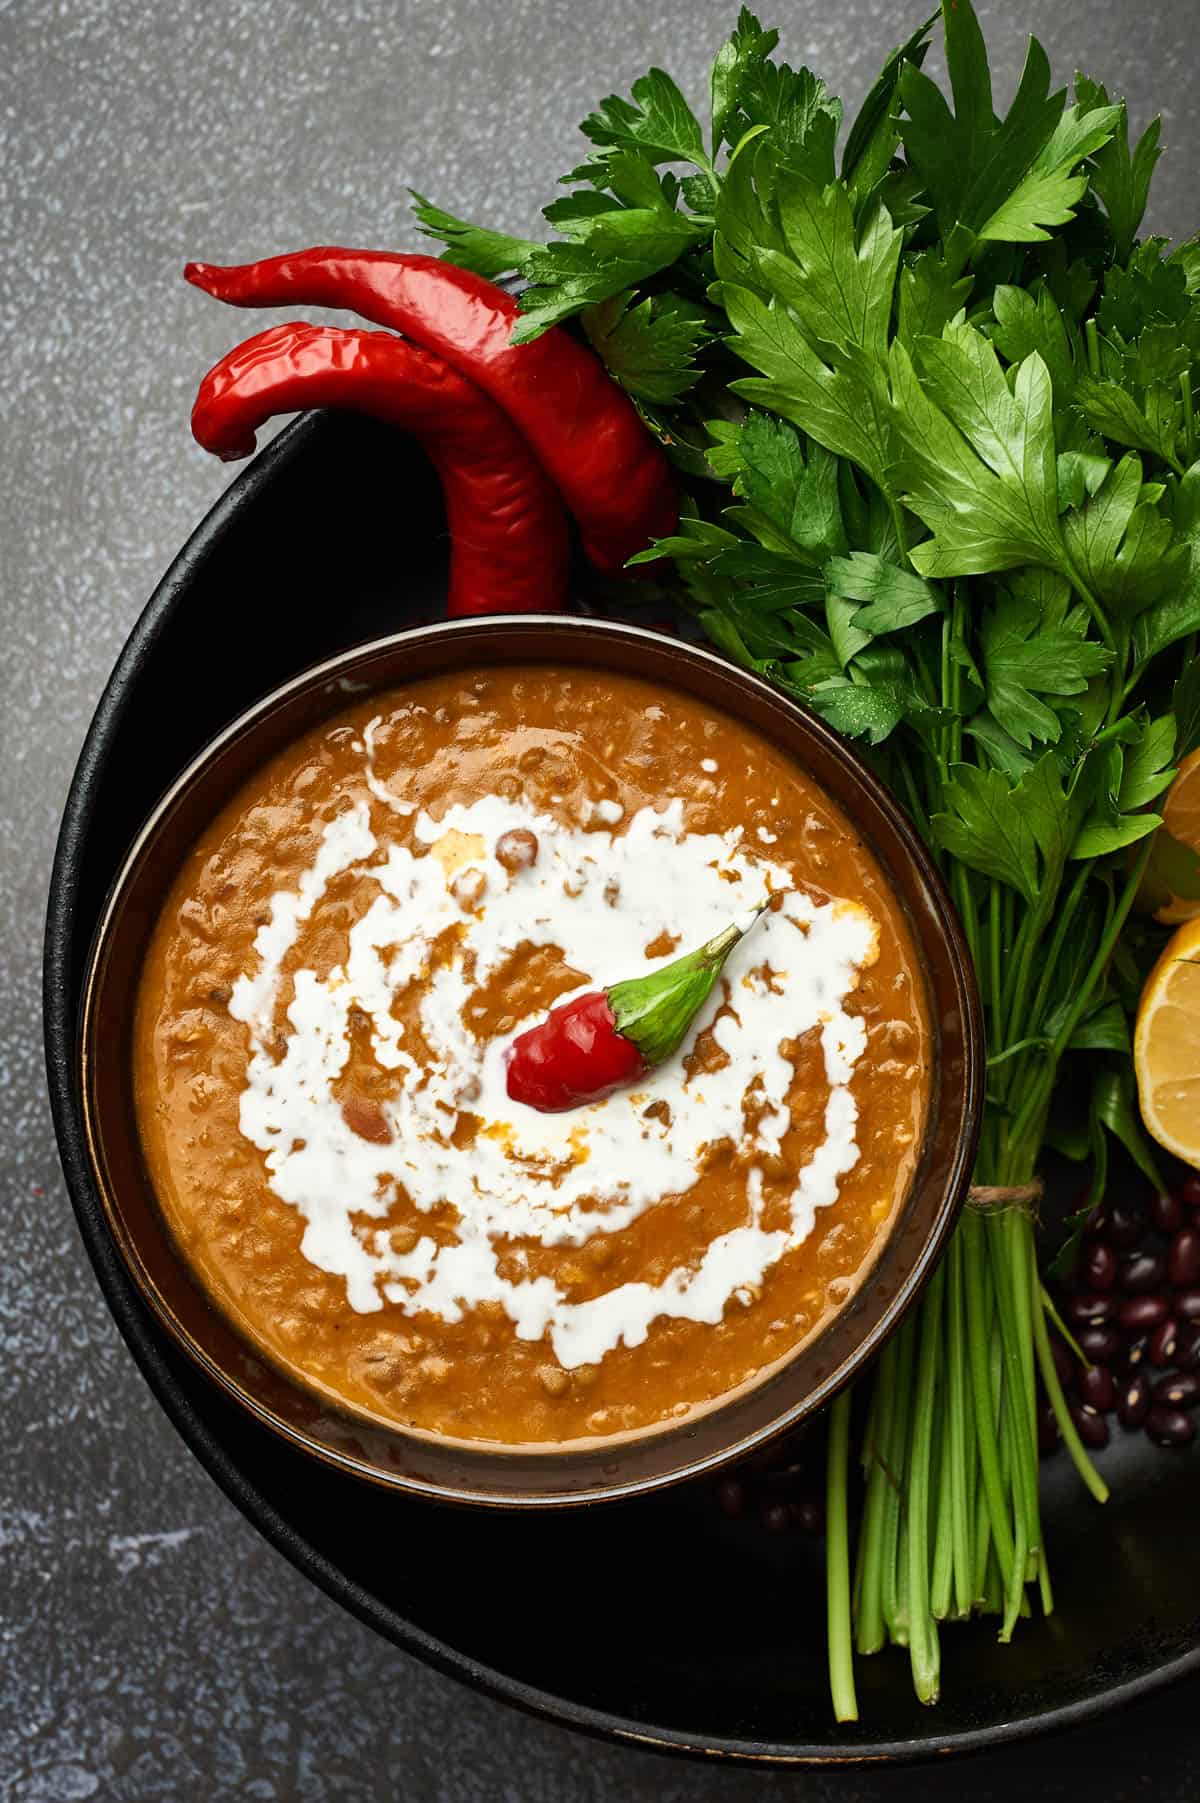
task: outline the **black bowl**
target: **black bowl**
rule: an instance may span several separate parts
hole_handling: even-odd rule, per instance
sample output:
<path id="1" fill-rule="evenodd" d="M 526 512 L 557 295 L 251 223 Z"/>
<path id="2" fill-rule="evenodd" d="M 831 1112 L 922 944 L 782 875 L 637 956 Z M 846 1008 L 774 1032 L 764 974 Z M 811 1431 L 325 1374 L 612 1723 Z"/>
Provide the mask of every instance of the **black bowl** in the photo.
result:
<path id="1" fill-rule="evenodd" d="M 1200 1666 L 1200 1542 L 1195 1515 L 1200 1459 L 1157 1451 L 1140 1435 L 1119 1438 L 1101 1460 L 1115 1495 L 1105 1510 L 1089 1503 L 1064 1456 L 1044 1467 L 1044 1516 L 1059 1607 L 1051 1620 L 1021 1623 L 1012 1647 L 1000 1648 L 988 1622 L 947 1629 L 943 1703 L 929 1712 L 913 1701 L 906 1658 L 894 1653 L 859 1662 L 860 1727 L 836 1728 L 827 1699 L 820 1548 L 723 1520 L 704 1487 L 562 1515 L 463 1514 L 379 1491 L 294 1452 L 219 1393 L 169 1341 L 137 1295 L 90 1181 L 75 1074 L 81 983 L 103 901 L 128 845 L 164 785 L 229 718 L 295 671 L 337 650 L 440 612 L 447 560 L 433 473 L 407 442 L 365 422 L 313 416 L 288 429 L 239 477 L 172 566 L 124 649 L 92 723 L 67 801 L 50 894 L 44 979 L 49 1086 L 62 1159 L 82 1233 L 108 1303 L 144 1374 L 182 1435 L 229 1496 L 300 1569 L 393 1642 L 496 1695 L 569 1725 L 637 1744 L 767 1762 L 894 1760 L 986 1746 L 1085 1719 Z"/>

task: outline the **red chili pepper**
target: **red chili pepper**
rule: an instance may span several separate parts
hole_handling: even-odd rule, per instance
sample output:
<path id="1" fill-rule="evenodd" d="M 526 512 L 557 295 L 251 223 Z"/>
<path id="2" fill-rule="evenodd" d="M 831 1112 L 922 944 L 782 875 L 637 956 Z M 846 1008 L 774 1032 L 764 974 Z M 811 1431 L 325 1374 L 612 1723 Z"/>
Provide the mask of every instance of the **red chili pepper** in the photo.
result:
<path id="1" fill-rule="evenodd" d="M 351 309 L 366 319 L 394 329 L 438 355 L 492 397 L 522 433 L 578 523 L 588 559 L 605 573 L 620 574 L 630 557 L 676 529 L 678 514 L 676 489 L 669 463 L 632 405 L 588 348 L 556 327 L 526 345 L 512 346 L 509 336 L 520 312 L 512 296 L 479 276 L 427 256 L 319 247 L 240 266 L 186 265 L 186 279 L 218 299 L 240 306 L 319 305 Z"/>
<path id="2" fill-rule="evenodd" d="M 603 1096 L 672 1056 L 679 1048 L 700 1007 L 704 1004 L 730 952 L 754 921 L 732 925 L 703 946 L 644 977 L 624 980 L 605 990 L 589 992 L 551 1010 L 544 1021 L 517 1036 L 508 1052 L 507 1091 L 510 1098 L 544 1112 L 559 1112 Z M 770 898 L 755 911 L 755 919 L 769 904 Z"/>
<path id="3" fill-rule="evenodd" d="M 192 414 L 192 431 L 202 447 L 226 459 L 245 457 L 254 451 L 256 430 L 274 414 L 312 407 L 343 408 L 370 414 L 412 433 L 426 449 L 442 481 L 451 543 L 449 613 L 454 616 L 494 612 L 555 611 L 566 605 L 568 544 L 566 516 L 558 494 L 515 427 L 496 404 L 439 359 L 390 334 L 295 323 L 275 327 L 244 342 L 215 365 L 201 383 Z"/>

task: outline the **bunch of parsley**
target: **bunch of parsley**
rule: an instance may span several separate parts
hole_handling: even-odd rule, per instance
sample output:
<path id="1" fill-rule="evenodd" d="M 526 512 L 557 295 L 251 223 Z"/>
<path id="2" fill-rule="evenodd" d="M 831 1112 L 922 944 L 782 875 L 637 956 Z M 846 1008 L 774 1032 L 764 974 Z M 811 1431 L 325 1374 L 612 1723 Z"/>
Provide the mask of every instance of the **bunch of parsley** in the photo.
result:
<path id="1" fill-rule="evenodd" d="M 690 480 L 680 534 L 660 545 L 710 638 L 861 742 L 924 834 L 950 884 L 975 961 L 986 1014 L 990 1083 L 975 1182 L 1018 1189 L 1034 1182 L 1046 1143 L 1092 1163 L 1092 1194 L 1103 1188 L 1110 1132 L 1156 1178 L 1133 1104 L 1129 1019 L 1155 931 L 1132 914 L 1175 762 L 1200 740 L 1200 445 L 1193 405 L 1200 365 L 1200 244 L 1137 238 L 1159 149 L 1157 121 L 1131 144 L 1124 105 L 1079 75 L 1069 105 L 1035 39 L 1009 110 L 997 116 L 982 35 L 968 0 L 942 8 L 949 98 L 921 68 L 935 18 L 890 56 L 836 156 L 843 110 L 814 75 L 773 59 L 778 38 L 745 9 L 713 65 L 707 136 L 670 76 L 656 69 L 583 122 L 592 151 L 544 214 L 560 239 L 539 245 L 470 226 L 417 197 L 418 218 L 454 261 L 485 274 L 523 276 L 521 340 L 573 316 Z M 1036 1585 L 1044 1610 L 1052 1601 L 1038 1508 L 1035 1382 L 1039 1371 L 1071 1453 L 1093 1495 L 1106 1494 L 1078 1440 L 1053 1366 L 1029 1208 L 970 1207 L 920 1307 L 886 1349 L 874 1378 L 863 1440 L 864 1496 L 852 1579 L 847 1494 L 849 1402 L 835 1404 L 830 1441 L 829 1629 L 832 1691 L 839 1719 L 856 1715 L 851 1653 L 907 1645 L 918 1697 L 933 1702 L 939 1687 L 938 1621 L 993 1609 L 1008 1640 Z"/>

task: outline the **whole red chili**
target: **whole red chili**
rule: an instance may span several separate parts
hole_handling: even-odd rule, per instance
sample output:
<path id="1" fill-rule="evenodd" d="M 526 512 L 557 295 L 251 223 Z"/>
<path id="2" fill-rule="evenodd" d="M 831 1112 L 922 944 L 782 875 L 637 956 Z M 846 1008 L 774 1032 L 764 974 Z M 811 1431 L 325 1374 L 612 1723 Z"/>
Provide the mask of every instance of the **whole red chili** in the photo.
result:
<path id="1" fill-rule="evenodd" d="M 351 309 L 372 322 L 392 328 L 436 354 L 490 395 L 525 437 L 579 525 L 586 555 L 597 568 L 612 575 L 621 572 L 630 557 L 676 529 L 678 510 L 675 483 L 665 455 L 592 351 L 557 327 L 531 342 L 514 347 L 509 338 L 520 311 L 512 296 L 481 277 L 428 256 L 318 247 L 241 266 L 186 265 L 186 279 L 218 299 L 240 306 L 317 305 Z"/>
<path id="2" fill-rule="evenodd" d="M 675 1054 L 732 949 L 754 922 L 735 923 L 698 949 L 648 975 L 618 982 L 605 990 L 588 992 L 551 1010 L 544 1021 L 517 1036 L 508 1052 L 507 1091 L 510 1098 L 544 1112 L 560 1112 L 604 1095 Z M 754 920 L 770 902 L 755 911 Z"/>
<path id="3" fill-rule="evenodd" d="M 439 359 L 391 334 L 296 323 L 275 327 L 244 342 L 215 365 L 201 383 L 192 414 L 192 431 L 202 447 L 226 459 L 248 456 L 255 449 L 255 431 L 273 415 L 310 407 L 342 408 L 370 414 L 412 433 L 426 450 L 442 481 L 451 544 L 450 615 L 561 609 L 566 600 L 568 549 L 566 516 L 558 494 L 514 426 L 496 404 Z"/>

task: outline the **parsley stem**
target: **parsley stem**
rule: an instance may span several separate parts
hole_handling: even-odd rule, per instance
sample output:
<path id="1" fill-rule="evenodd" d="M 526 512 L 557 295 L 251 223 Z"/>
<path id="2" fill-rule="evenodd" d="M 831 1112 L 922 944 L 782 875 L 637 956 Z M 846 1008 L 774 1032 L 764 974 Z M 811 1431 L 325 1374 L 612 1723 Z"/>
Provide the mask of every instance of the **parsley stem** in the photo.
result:
<path id="1" fill-rule="evenodd" d="M 1102 379 L 1102 364 L 1097 321 L 1093 315 L 1085 323 L 1085 344 L 1089 374 L 1096 380 Z"/>
<path id="2" fill-rule="evenodd" d="M 1070 1413 L 1055 1366 L 1049 1340 L 1044 1306 L 1038 1305 L 1033 1310 L 1034 1343 L 1042 1382 L 1069 1454 L 1085 1485 L 1099 1503 L 1108 1501 L 1109 1491 L 1083 1446 Z"/>
<path id="3" fill-rule="evenodd" d="M 884 1540 L 883 1524 L 887 1496 L 894 1483 L 888 1464 L 896 1388 L 897 1336 L 892 1336 L 884 1347 L 876 1373 L 862 1458 L 866 1490 L 859 1541 L 856 1581 L 855 1646 L 859 1654 L 869 1654 L 882 1649 L 886 1637 L 882 1603 Z"/>
<path id="4" fill-rule="evenodd" d="M 851 1393 L 847 1388 L 836 1397 L 831 1410 L 827 1464 L 826 1586 L 827 1590 L 827 1633 L 830 1691 L 837 1722 L 857 1722 L 858 1712 L 854 1678 L 850 1602 L 848 1495 L 849 1435 Z"/>
<path id="5" fill-rule="evenodd" d="M 909 1611 L 909 1642 L 914 1688 L 919 1700 L 927 1704 L 936 1703 L 939 1691 L 939 1659 L 937 1627 L 930 1612 L 929 1505 L 931 1454 L 939 1371 L 942 1306 L 945 1277 L 944 1263 L 939 1263 L 930 1279 L 921 1306 L 921 1334 L 911 1448 L 906 1493 L 907 1563 Z"/>
<path id="6" fill-rule="evenodd" d="M 1014 1561 L 1013 1538 L 1001 1475 L 991 1371 L 991 1330 L 984 1326 L 989 1317 L 983 1220 L 978 1210 L 968 1206 L 958 1230 L 964 1241 L 964 1269 L 969 1365 L 981 1471 L 992 1536 L 1003 1577 L 1006 1582 Z"/>
<path id="7" fill-rule="evenodd" d="M 964 1308 L 963 1251 L 961 1236 L 953 1235 L 946 1256 L 946 1293 L 947 1459 L 950 1473 L 949 1496 L 953 1579 L 956 1613 L 964 1618 L 970 1614 L 972 1598 L 972 1570 L 969 1495 L 969 1440 Z"/>
<path id="8" fill-rule="evenodd" d="M 1087 608 L 1105 645 L 1113 654 L 1114 658 L 1118 658 L 1119 650 L 1116 639 L 1106 613 L 1092 592 L 1073 559 L 1067 557 L 1064 572 Z M 1116 692 L 1120 691 L 1119 681 L 1116 685 Z"/>
<path id="9" fill-rule="evenodd" d="M 1054 1034 L 1041 1076 L 1033 1081 L 1013 1124 L 1009 1142 L 1014 1146 L 1020 1146 L 1035 1124 L 1044 1117 L 1059 1060 L 1078 1024 L 1091 1002 L 1096 988 L 1106 969 L 1117 939 L 1131 910 L 1150 855 L 1152 835 L 1142 842 L 1121 894 L 1106 923 L 1095 953 L 1086 973 L 1077 987 L 1071 1004 Z"/>
<path id="10" fill-rule="evenodd" d="M 1184 441 L 1184 462 L 1189 467 L 1195 459 L 1196 450 L 1194 399 L 1190 369 L 1181 373 L 1179 380 L 1183 412 L 1182 425 Z"/>

